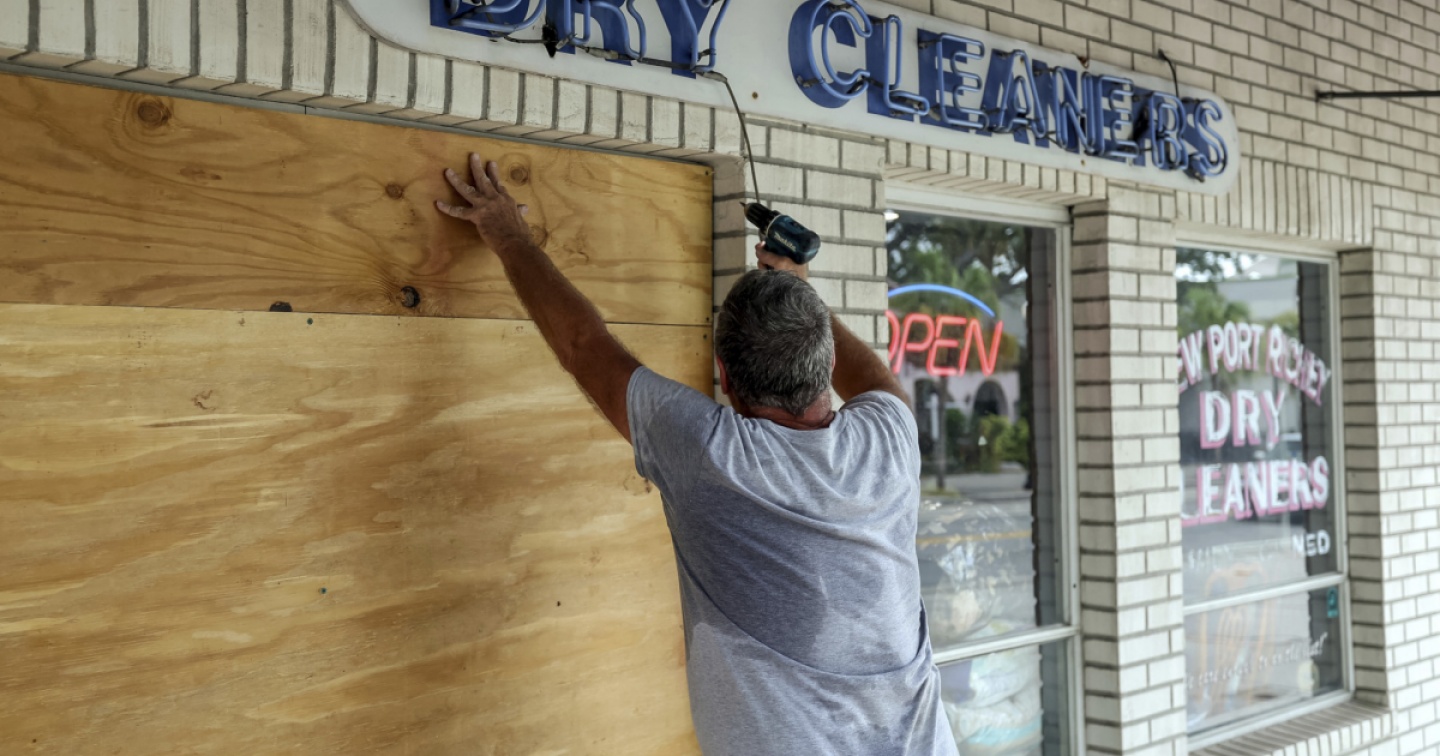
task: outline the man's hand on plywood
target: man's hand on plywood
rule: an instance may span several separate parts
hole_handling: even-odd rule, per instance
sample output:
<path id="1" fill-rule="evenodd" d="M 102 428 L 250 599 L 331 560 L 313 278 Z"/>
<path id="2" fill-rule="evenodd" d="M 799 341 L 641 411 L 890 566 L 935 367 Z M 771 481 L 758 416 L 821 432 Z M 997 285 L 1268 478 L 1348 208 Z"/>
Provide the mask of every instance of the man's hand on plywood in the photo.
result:
<path id="1" fill-rule="evenodd" d="M 495 162 L 485 163 L 474 153 L 468 158 L 473 186 L 451 169 L 445 171 L 446 180 L 469 206 L 436 202 L 437 209 L 447 215 L 473 223 L 485 244 L 500 258 L 511 286 L 564 369 L 574 376 L 582 389 L 626 440 L 631 438 L 627 410 L 627 391 L 631 377 L 640 364 L 608 330 L 600 312 L 555 266 L 548 256 L 534 243 L 524 217 L 529 208 L 516 202 L 499 180 L 499 167 Z"/>
<path id="2" fill-rule="evenodd" d="M 471 153 L 469 160 L 472 185 L 452 169 L 446 169 L 445 178 L 468 205 L 451 205 L 437 200 L 436 206 L 443 213 L 472 223 L 488 246 L 498 252 L 508 245 L 532 243 L 531 231 L 524 219 L 529 210 L 528 206 L 517 203 L 500 181 L 498 164 L 493 161 L 485 164 L 477 154 Z"/>

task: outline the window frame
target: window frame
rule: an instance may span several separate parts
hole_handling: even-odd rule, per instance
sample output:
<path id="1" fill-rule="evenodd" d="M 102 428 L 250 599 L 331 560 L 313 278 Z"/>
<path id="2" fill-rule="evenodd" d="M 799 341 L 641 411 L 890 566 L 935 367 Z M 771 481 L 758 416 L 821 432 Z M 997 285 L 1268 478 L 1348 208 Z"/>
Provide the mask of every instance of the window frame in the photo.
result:
<path id="1" fill-rule="evenodd" d="M 942 667 L 996 653 L 1025 648 L 1043 649 L 1054 644 L 1062 650 L 1064 657 L 1067 732 L 1061 751 L 1068 756 L 1084 754 L 1084 719 L 1080 707 L 1084 699 L 1082 636 L 1078 620 L 1080 601 L 1080 562 L 1078 545 L 1077 460 L 1075 364 L 1073 334 L 1072 249 L 1073 219 L 1069 206 L 992 198 L 892 181 L 887 184 L 884 209 L 1044 228 L 1055 232 L 1054 287 L 1055 328 L 1058 335 L 1056 360 L 1057 470 L 1057 547 L 1061 552 L 1058 569 L 1061 586 L 1057 593 L 1060 622 L 963 644 L 934 655 L 935 666 Z"/>
<path id="2" fill-rule="evenodd" d="M 1339 587 L 1342 689 L 1294 705 L 1281 707 L 1256 716 L 1188 735 L 1188 749 L 1193 752 L 1250 734 L 1315 712 L 1349 703 L 1355 696 L 1352 610 L 1348 540 L 1348 516 L 1346 458 L 1343 430 L 1345 398 L 1344 366 L 1340 311 L 1340 248 L 1246 236 L 1178 225 L 1175 247 L 1245 254 L 1258 254 L 1290 260 L 1325 265 L 1327 272 L 1329 324 L 1333 398 L 1327 409 L 1334 460 L 1330 460 L 1333 473 L 1336 514 L 1335 527 L 1336 571 L 1285 585 L 1241 592 L 1235 595 L 1194 604 L 1182 601 L 1184 618 L 1223 608 L 1257 603 L 1280 597 L 1304 594 L 1319 589 Z"/>

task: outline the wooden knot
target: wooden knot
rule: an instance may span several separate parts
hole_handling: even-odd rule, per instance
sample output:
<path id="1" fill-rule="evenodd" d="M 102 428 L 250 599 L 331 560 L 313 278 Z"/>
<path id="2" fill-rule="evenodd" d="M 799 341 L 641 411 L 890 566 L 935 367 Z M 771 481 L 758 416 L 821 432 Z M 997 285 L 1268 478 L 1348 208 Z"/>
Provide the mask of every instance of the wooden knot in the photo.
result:
<path id="1" fill-rule="evenodd" d="M 151 127 L 158 127 L 167 123 L 172 116 L 170 108 L 164 103 L 155 99 L 146 99 L 137 106 L 137 117 L 145 124 Z"/>
<path id="2" fill-rule="evenodd" d="M 528 181 L 530 176 L 528 167 L 521 165 L 516 165 L 509 171 L 509 182 L 515 185 L 525 185 Z"/>
<path id="3" fill-rule="evenodd" d="M 385 192 L 388 197 L 398 200 L 405 196 L 405 188 L 395 183 L 392 183 L 386 186 Z"/>

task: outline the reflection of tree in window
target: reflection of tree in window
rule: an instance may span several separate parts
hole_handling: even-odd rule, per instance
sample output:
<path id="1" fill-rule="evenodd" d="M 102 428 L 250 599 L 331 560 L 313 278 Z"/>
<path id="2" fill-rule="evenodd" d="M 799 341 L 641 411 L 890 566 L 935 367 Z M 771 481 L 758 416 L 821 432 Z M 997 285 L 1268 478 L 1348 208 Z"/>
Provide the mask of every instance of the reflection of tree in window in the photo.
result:
<path id="1" fill-rule="evenodd" d="M 1023 302 L 1026 295 L 1027 267 L 1031 242 L 1029 229 L 1005 224 L 965 219 L 902 213 L 888 226 L 889 277 L 893 287 L 919 283 L 937 284 L 961 290 L 980 300 L 993 311 L 1000 313 L 1002 301 Z M 978 307 L 942 293 L 918 292 L 901 295 L 892 300 L 892 309 L 903 313 L 948 314 L 990 320 Z M 996 371 L 1015 370 L 1022 359 L 1023 331 L 1015 330 L 1002 333 Z M 904 358 L 913 364 L 922 365 L 927 357 L 924 353 L 910 353 Z M 953 348 L 944 360 L 959 359 Z"/>
<path id="2" fill-rule="evenodd" d="M 913 387 L 923 460 L 917 549 L 931 637 L 938 649 L 1062 622 L 1060 614 L 1056 515 L 1055 340 L 1052 273 L 1058 236 L 1054 230 L 901 211 L 889 214 L 890 291 L 923 283 L 939 288 L 891 296 L 891 324 L 895 329 L 914 327 L 914 332 L 892 334 L 893 366 L 907 387 Z M 949 663 L 946 711 L 966 753 L 1033 753 L 1042 728 L 1052 742 L 1060 740 L 1065 715 L 1059 661 L 1046 656 L 1049 666 L 1041 666 L 1034 647 Z M 1025 721 L 1029 735 L 999 741 L 973 727 L 977 721 L 998 722 Z M 1017 684 L 989 697 L 975 695 L 1007 680 Z"/>
<path id="3" fill-rule="evenodd" d="M 888 226 L 891 288 L 917 284 L 934 284 L 962 291 L 983 303 L 994 315 L 971 302 L 947 293 L 931 291 L 912 292 L 892 297 L 891 308 L 902 319 L 909 313 L 956 316 L 977 321 L 983 330 L 980 345 L 972 345 L 965 367 L 968 372 L 980 371 L 977 351 L 990 348 L 998 324 L 1003 321 L 994 367 L 994 375 L 1018 374 L 1025 379 L 1030 368 L 1026 315 L 1029 293 L 1029 256 L 1036 241 L 1034 229 L 1001 223 L 900 212 Z M 993 380 L 978 389 L 964 389 L 948 380 L 921 379 L 915 382 L 916 412 L 925 471 L 944 489 L 946 473 L 994 473 L 1006 461 L 1029 467 L 1029 427 L 1013 414 L 1030 410 L 1025 395 L 1030 381 L 1020 380 L 1018 404 Z M 959 339 L 961 346 L 938 349 L 934 364 L 958 365 L 966 341 L 952 325 L 945 337 Z M 928 351 L 908 351 L 898 357 L 912 370 L 924 370 L 931 356 Z M 1004 439 L 1005 454 L 995 445 Z"/>

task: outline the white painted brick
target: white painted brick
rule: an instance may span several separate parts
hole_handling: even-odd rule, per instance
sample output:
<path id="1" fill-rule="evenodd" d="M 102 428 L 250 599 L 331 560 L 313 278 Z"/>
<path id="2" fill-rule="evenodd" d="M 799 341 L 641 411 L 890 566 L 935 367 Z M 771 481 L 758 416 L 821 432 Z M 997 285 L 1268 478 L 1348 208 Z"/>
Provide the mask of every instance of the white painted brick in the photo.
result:
<path id="1" fill-rule="evenodd" d="M 806 172 L 806 193 L 809 198 L 823 202 L 866 207 L 873 207 L 873 182 L 869 179 L 834 173 L 810 170 Z"/>
<path id="2" fill-rule="evenodd" d="M 713 115 L 712 109 L 708 107 L 691 103 L 681 104 L 684 129 L 680 146 L 687 149 L 709 151 L 712 147 L 711 137 L 713 129 L 712 119 Z"/>
<path id="3" fill-rule="evenodd" d="M 589 88 L 582 83 L 566 80 L 559 80 L 556 97 L 555 125 L 558 130 L 575 134 L 585 133 L 589 104 L 588 100 Z"/>
<path id="4" fill-rule="evenodd" d="M 820 295 L 823 301 L 832 308 L 843 308 L 845 299 L 844 294 L 845 281 L 838 279 L 818 276 L 814 276 L 809 279 L 810 284 Z"/>
<path id="5" fill-rule="evenodd" d="M 769 156 L 774 159 L 820 167 L 838 168 L 840 163 L 840 141 L 834 138 L 785 129 L 771 129 L 770 149 Z"/>
<path id="6" fill-rule="evenodd" d="M 191 47 L 191 0 L 149 0 L 149 16 L 150 22 L 147 32 L 147 50 L 144 68 L 130 72 L 127 77 L 154 83 L 169 83 L 185 77 L 192 72 Z"/>
<path id="7" fill-rule="evenodd" d="M 615 90 L 603 87 L 591 87 L 589 101 L 589 126 L 588 133 L 597 137 L 614 138 L 619 136 L 619 112 L 620 94 Z"/>
<path id="8" fill-rule="evenodd" d="M 878 245 L 884 245 L 886 238 L 886 223 L 883 213 L 875 211 L 858 211 L 846 210 L 843 214 L 844 229 L 843 234 L 848 240 L 856 242 L 868 242 Z"/>
<path id="9" fill-rule="evenodd" d="M 891 288 L 883 281 L 845 281 L 845 306 L 851 310 L 884 310 L 888 301 L 887 293 Z"/>
<path id="10" fill-rule="evenodd" d="M 847 276 L 870 276 L 872 272 L 872 248 L 828 243 L 823 246 L 822 253 L 809 265 L 812 272 L 833 274 Z M 805 219 L 811 221 L 813 216 Z"/>
<path id="11" fill-rule="evenodd" d="M 556 81 L 548 76 L 542 76 L 537 73 L 524 73 L 521 77 L 521 87 L 524 93 L 521 103 L 520 120 L 516 127 L 545 128 L 554 128 L 554 96 L 556 96 Z"/>
<path id="12" fill-rule="evenodd" d="M 650 101 L 650 136 L 649 141 L 654 144 L 669 147 L 679 147 L 681 143 L 680 105 L 677 101 L 666 98 L 652 97 Z"/>
<path id="13" fill-rule="evenodd" d="M 247 0 L 246 11 L 246 41 L 245 82 L 265 90 L 280 89 L 284 82 L 284 67 L 286 36 L 283 0 Z"/>
<path id="14" fill-rule="evenodd" d="M 878 173 L 885 156 L 884 146 L 880 144 L 851 141 L 846 140 L 841 146 L 841 167 L 847 171 L 867 173 Z"/>
<path id="15" fill-rule="evenodd" d="M 65 66 L 85 58 L 86 46 L 85 16 L 83 4 L 74 0 L 42 0 L 38 7 L 38 49 L 22 58 L 26 64 L 51 67 Z"/>
<path id="16" fill-rule="evenodd" d="M 758 162 L 755 168 L 763 198 L 783 198 L 793 200 L 801 200 L 805 195 L 805 172 L 799 168 L 762 162 Z"/>
<path id="17" fill-rule="evenodd" d="M 633 142 L 649 142 L 649 105 L 645 96 L 622 91 L 620 99 L 620 138 Z"/>
<path id="18" fill-rule="evenodd" d="M 868 344 L 872 344 L 877 342 L 876 336 L 875 319 L 867 316 L 852 314 L 839 314 L 838 317 L 844 325 L 848 329 L 864 342 Z"/>
<path id="19" fill-rule="evenodd" d="M 370 100 L 375 106 L 398 110 L 408 106 L 410 99 L 412 53 L 402 49 L 382 42 L 376 48 L 374 94 Z"/>
<path id="20" fill-rule="evenodd" d="M 334 77 L 330 93 L 333 97 L 355 102 L 365 102 L 368 98 L 370 81 L 372 38 L 354 19 L 348 10 L 342 5 L 336 8 L 334 30 L 335 62 Z M 472 64 L 463 64 L 472 67 L 471 72 L 479 67 Z M 473 79 L 467 77 L 464 81 L 473 83 Z M 483 84 L 479 90 L 483 97 Z"/>
<path id="21" fill-rule="evenodd" d="M 518 121 L 520 110 L 520 77 L 518 73 L 501 68 L 489 68 L 488 85 L 486 93 L 486 120 L 497 123 L 513 124 Z"/>
<path id="22" fill-rule="evenodd" d="M 447 78 L 446 59 L 431 55 L 417 55 L 415 61 L 415 80 L 413 109 L 420 115 L 443 113 L 445 109 Z"/>
<path id="23" fill-rule="evenodd" d="M 329 2 L 325 0 L 291 0 L 292 7 L 291 76 L 290 88 L 301 93 L 319 95 L 325 93 L 329 33 Z"/>
<path id="24" fill-rule="evenodd" d="M 7 58 L 24 52 L 29 42 L 30 8 L 28 0 L 4 0 L 4 10 L 0 14 L 0 59 Z"/>
<path id="25" fill-rule="evenodd" d="M 212 87 L 235 82 L 239 74 L 239 40 L 240 18 L 234 3 L 229 0 L 201 0 L 198 7 L 199 57 L 197 63 L 197 77 Z M 97 55 L 99 47 L 98 36 L 99 30 L 97 21 Z"/>
<path id="26" fill-rule="evenodd" d="M 451 89 L 448 113 L 468 121 L 481 120 L 484 116 L 485 94 L 485 68 L 481 65 L 464 61 L 453 61 L 451 65 Z"/>
<path id="27" fill-rule="evenodd" d="M 753 245 L 749 237 L 728 237 L 715 240 L 713 248 L 714 262 L 714 268 L 718 271 L 730 271 L 743 269 L 748 266 L 753 255 Z"/>
<path id="28" fill-rule="evenodd" d="M 101 75 L 115 75 L 132 69 L 140 65 L 140 49 L 139 26 L 136 21 L 139 13 L 139 0 L 117 0 L 116 2 L 97 4 L 94 8 L 94 47 L 91 59 L 75 65 L 72 70 Z M 230 11 L 232 21 L 237 17 L 232 3 Z"/>
<path id="29" fill-rule="evenodd" d="M 733 112 L 725 109 L 721 109 L 714 112 L 715 143 L 714 148 L 715 152 L 722 155 L 740 155 L 742 150 L 742 136 L 739 119 Z"/>

